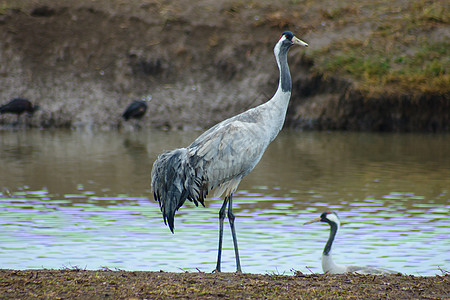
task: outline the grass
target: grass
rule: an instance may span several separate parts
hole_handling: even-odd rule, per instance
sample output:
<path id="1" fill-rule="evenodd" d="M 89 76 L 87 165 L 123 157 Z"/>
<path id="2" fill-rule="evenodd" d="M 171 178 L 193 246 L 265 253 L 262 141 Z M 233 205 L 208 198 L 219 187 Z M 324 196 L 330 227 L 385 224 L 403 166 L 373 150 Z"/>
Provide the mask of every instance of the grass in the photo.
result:
<path id="1" fill-rule="evenodd" d="M 436 29 L 448 27 L 449 19 L 448 5 L 441 1 L 413 1 L 404 6 L 393 6 L 390 11 L 385 9 L 389 6 L 388 1 L 380 1 L 373 6 L 352 7 L 346 6 L 330 9 L 322 13 L 324 19 L 329 20 L 344 19 L 356 14 L 359 18 L 355 21 L 358 25 L 369 21 L 371 32 L 363 39 L 347 38 L 315 51 L 312 54 L 317 72 L 332 76 L 338 75 L 354 79 L 361 90 L 374 93 L 384 92 L 388 90 L 399 93 L 405 92 L 415 94 L 424 93 L 447 94 L 450 90 L 450 78 L 449 74 L 450 64 L 449 56 L 450 43 L 448 38 L 432 32 Z"/>
<path id="2" fill-rule="evenodd" d="M 315 64 L 321 72 L 328 74 L 337 74 L 354 78 L 359 82 L 361 88 L 364 90 L 382 91 L 389 87 L 394 88 L 400 92 L 408 91 L 425 92 L 438 92 L 447 93 L 450 85 L 448 49 L 450 48 L 450 43 L 447 41 L 439 41 L 431 44 L 423 44 L 416 48 L 415 52 L 409 54 L 397 51 L 386 52 L 381 49 L 373 49 L 373 45 L 363 45 L 363 43 L 356 47 L 343 48 L 342 51 L 335 51 L 331 52 L 327 49 L 322 49 L 316 53 L 317 57 L 323 57 Z M 342 42 L 355 46 L 359 42 L 346 40 Z M 329 52 L 325 56 L 323 52 Z"/>

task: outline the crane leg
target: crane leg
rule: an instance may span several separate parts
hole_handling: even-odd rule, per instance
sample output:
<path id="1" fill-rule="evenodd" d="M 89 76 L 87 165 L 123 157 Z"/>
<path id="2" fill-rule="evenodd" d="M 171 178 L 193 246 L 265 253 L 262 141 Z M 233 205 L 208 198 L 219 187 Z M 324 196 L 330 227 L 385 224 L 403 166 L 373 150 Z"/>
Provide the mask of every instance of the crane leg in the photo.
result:
<path id="1" fill-rule="evenodd" d="M 236 264 L 237 271 L 238 273 L 242 273 L 240 262 L 238 247 L 236 233 L 235 229 L 234 224 L 235 217 L 232 211 L 232 193 L 229 197 L 228 210 L 228 217 L 232 234 L 234 247 L 235 252 Z"/>
<path id="2" fill-rule="evenodd" d="M 225 217 L 225 213 L 229 198 L 225 197 L 223 204 L 219 212 L 219 237 L 218 256 L 216 268 L 213 272 L 221 272 L 221 255 L 222 251 L 223 233 L 223 225 Z"/>

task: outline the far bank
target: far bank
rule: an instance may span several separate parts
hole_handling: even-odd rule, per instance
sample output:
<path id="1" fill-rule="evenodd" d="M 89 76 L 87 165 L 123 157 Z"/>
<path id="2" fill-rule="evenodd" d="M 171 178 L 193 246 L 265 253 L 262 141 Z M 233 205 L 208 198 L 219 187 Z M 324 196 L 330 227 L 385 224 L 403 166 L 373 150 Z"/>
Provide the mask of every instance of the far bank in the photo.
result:
<path id="1" fill-rule="evenodd" d="M 152 97 L 147 114 L 139 125 L 170 129 L 206 128 L 222 120 L 266 101 L 276 90 L 278 74 L 272 49 L 282 31 L 290 30 L 310 44 L 309 49 L 294 49 L 289 57 L 293 86 L 293 92 L 285 126 L 301 129 L 324 130 L 402 131 L 423 131 L 430 132 L 449 131 L 450 85 L 448 52 L 449 46 L 449 19 L 444 1 L 423 1 L 411 3 L 402 1 L 362 2 L 356 4 L 350 1 L 338 2 L 284 1 L 280 2 L 188 1 L 179 3 L 130 1 L 125 4 L 119 1 L 67 1 L 56 4 L 48 0 L 33 1 L 5 1 L 0 11 L 0 69 L 1 105 L 15 97 L 25 97 L 42 107 L 26 124 L 35 127 L 62 127 L 103 126 L 115 128 L 124 124 L 121 116 L 126 106 L 133 100 Z M 0 124 L 7 125 L 15 122 L 15 116 L 2 115 Z"/>

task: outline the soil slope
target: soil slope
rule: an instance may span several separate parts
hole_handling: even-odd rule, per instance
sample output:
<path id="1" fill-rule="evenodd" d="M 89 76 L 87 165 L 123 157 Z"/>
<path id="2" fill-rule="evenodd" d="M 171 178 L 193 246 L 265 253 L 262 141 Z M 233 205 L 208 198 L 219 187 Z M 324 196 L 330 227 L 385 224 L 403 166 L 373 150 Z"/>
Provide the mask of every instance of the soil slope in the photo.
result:
<path id="1" fill-rule="evenodd" d="M 278 74 L 272 49 L 282 31 L 290 30 L 310 44 L 308 49 L 292 48 L 289 58 L 293 82 L 293 94 L 286 122 L 287 126 L 299 128 L 398 131 L 424 130 L 431 131 L 449 131 L 450 102 L 448 2 L 442 1 L 344 1 L 234 1 L 218 0 L 174 1 L 68 0 L 62 1 L 40 0 L 5 0 L 0 3 L 0 104 L 14 97 L 27 97 L 42 107 L 27 123 L 37 127 L 121 126 L 122 122 L 120 115 L 133 99 L 152 97 L 147 116 L 141 123 L 145 126 L 177 128 L 201 127 L 205 128 L 246 109 L 264 102 L 271 97 L 277 86 Z M 1 116 L 0 124 L 8 125 L 15 121 L 15 116 Z"/>

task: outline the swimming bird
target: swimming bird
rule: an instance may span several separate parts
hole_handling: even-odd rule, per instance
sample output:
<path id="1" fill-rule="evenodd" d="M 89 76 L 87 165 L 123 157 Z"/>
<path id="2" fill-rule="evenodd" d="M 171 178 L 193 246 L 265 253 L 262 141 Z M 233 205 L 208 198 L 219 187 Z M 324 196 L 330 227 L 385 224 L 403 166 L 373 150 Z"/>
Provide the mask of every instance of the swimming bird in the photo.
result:
<path id="1" fill-rule="evenodd" d="M 309 46 L 296 37 L 292 32 L 287 31 L 282 33 L 274 48 L 274 53 L 280 74 L 277 90 L 272 98 L 263 104 L 221 122 L 217 124 L 202 134 L 187 147 L 164 152 L 158 156 L 153 165 L 152 172 L 152 189 L 155 200 L 159 202 L 164 221 L 174 233 L 174 213 L 188 200 L 192 201 L 197 207 L 200 202 L 204 207 L 204 200 L 210 190 L 215 189 L 214 197 L 224 196 L 224 200 L 219 213 L 219 240 L 217 264 L 214 272 L 220 272 L 223 234 L 223 225 L 226 209 L 231 229 L 235 253 L 237 272 L 241 272 L 241 268 L 234 224 L 235 217 L 232 211 L 232 205 L 233 195 L 243 177 L 252 171 L 261 158 L 269 144 L 277 135 L 283 126 L 287 109 L 291 94 L 291 78 L 287 61 L 287 54 L 292 45 Z"/>
<path id="2" fill-rule="evenodd" d="M 395 274 L 400 273 L 395 271 L 382 268 L 366 266 L 342 265 L 336 264 L 333 259 L 331 254 L 332 246 L 334 240 L 341 223 L 337 213 L 328 211 L 323 213 L 318 217 L 311 220 L 303 224 L 305 225 L 316 222 L 324 222 L 330 225 L 330 233 L 329 238 L 325 246 L 322 256 L 322 268 L 324 273 L 339 274 L 346 273 L 369 274 L 380 275 Z"/>
<path id="3" fill-rule="evenodd" d="M 0 114 L 9 113 L 18 115 L 17 116 L 17 122 L 19 119 L 20 115 L 26 112 L 30 115 L 31 115 L 37 110 L 40 108 L 38 105 L 33 106 L 33 105 L 28 99 L 22 98 L 15 98 L 6 104 L 0 107 Z"/>
<path id="4" fill-rule="evenodd" d="M 147 107 L 147 103 L 143 100 L 135 100 L 127 107 L 125 111 L 122 115 L 126 122 L 127 121 L 132 118 L 137 119 L 141 119 L 144 115 L 146 113 Z"/>

